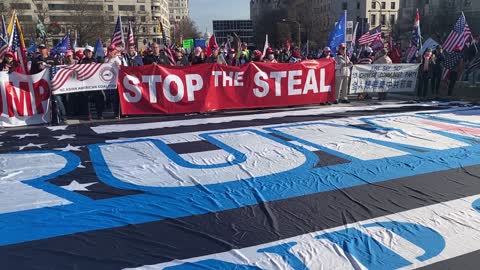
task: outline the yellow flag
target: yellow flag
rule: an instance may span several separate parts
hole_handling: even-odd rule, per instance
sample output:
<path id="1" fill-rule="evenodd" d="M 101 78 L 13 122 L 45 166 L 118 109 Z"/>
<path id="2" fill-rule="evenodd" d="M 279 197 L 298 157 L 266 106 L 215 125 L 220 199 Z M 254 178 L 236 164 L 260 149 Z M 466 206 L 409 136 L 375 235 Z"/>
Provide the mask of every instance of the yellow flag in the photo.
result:
<path id="1" fill-rule="evenodd" d="M 14 24 L 16 23 L 18 31 L 19 38 L 20 40 L 20 44 L 22 48 L 26 48 L 23 34 L 20 22 L 18 19 L 17 15 L 15 10 L 14 10 L 11 17 L 9 24 L 7 28 L 7 31 L 10 37 L 12 36 Z"/>

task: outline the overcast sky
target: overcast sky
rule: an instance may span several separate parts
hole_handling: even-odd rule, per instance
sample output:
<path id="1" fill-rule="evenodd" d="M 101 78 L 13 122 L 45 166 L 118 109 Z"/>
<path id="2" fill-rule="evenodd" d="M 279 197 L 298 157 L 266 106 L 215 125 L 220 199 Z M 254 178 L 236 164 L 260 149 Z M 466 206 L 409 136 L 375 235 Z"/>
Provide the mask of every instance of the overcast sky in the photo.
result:
<path id="1" fill-rule="evenodd" d="M 189 8 L 190 16 L 195 22 L 199 30 L 204 33 L 206 28 L 211 34 L 212 30 L 212 20 L 216 20 L 227 19 L 231 20 L 238 19 L 250 19 L 250 10 L 249 6 L 250 0 L 190 0 L 189 4 L 190 4 Z"/>

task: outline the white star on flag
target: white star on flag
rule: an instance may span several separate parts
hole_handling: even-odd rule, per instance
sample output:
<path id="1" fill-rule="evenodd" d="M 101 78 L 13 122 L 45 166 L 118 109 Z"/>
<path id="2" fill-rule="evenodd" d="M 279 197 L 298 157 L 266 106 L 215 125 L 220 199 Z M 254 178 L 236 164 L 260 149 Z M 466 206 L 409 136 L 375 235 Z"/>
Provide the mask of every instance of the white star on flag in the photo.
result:
<path id="1" fill-rule="evenodd" d="M 55 138 L 59 141 L 67 139 L 75 139 L 75 136 L 77 135 L 73 134 L 63 134 L 65 135 L 57 136 L 52 136 Z"/>
<path id="2" fill-rule="evenodd" d="M 26 148 L 31 148 L 35 147 L 41 149 L 43 145 L 46 145 L 46 143 L 44 144 L 38 144 L 30 143 L 28 144 L 23 146 L 19 146 L 19 150 L 22 150 Z"/>
<path id="3" fill-rule="evenodd" d="M 2 147 L 4 143 L 5 142 L 0 142 L 0 147 Z"/>
<path id="4" fill-rule="evenodd" d="M 2 135 L 6 133 L 6 131 L 2 131 L 1 133 L 0 131 L 0 135 Z"/>
<path id="5" fill-rule="evenodd" d="M 29 133 L 25 134 L 13 135 L 13 137 L 18 137 L 19 139 L 23 139 L 29 137 L 39 137 L 39 134 L 30 134 Z"/>
<path id="6" fill-rule="evenodd" d="M 65 129 L 69 126 L 68 125 L 64 125 L 62 126 L 58 126 L 46 127 L 52 131 L 67 130 Z"/>
<path id="7" fill-rule="evenodd" d="M 79 149 L 83 146 L 73 146 L 69 144 L 66 147 L 62 148 L 56 148 L 53 150 L 65 151 L 63 152 L 70 151 L 82 151 Z"/>
<path id="8" fill-rule="evenodd" d="M 87 168 L 85 166 L 80 163 L 77 167 L 78 168 L 83 168 L 81 169 Z"/>
<path id="9" fill-rule="evenodd" d="M 79 183 L 75 180 L 73 180 L 70 184 L 65 186 L 60 186 L 63 188 L 70 191 L 90 191 L 86 188 L 88 187 L 97 183 L 98 182 L 87 183 L 83 184 Z"/>

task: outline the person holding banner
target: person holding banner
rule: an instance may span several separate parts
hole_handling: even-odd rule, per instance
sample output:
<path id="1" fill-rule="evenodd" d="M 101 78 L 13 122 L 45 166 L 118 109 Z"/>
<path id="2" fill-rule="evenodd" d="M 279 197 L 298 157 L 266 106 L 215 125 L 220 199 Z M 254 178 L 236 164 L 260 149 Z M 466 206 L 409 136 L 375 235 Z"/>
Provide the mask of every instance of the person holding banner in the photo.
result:
<path id="1" fill-rule="evenodd" d="M 266 57 L 264 61 L 266 63 L 278 63 L 278 62 L 275 58 L 275 53 L 271 48 L 267 48 L 266 53 Z"/>
<path id="2" fill-rule="evenodd" d="M 11 73 L 15 71 L 20 68 L 17 61 L 14 58 L 14 54 L 11 52 L 7 52 L 4 57 L 3 61 L 0 64 L 0 71 Z"/>
<path id="3" fill-rule="evenodd" d="M 421 83 L 419 87 L 419 97 L 424 98 L 427 96 L 428 90 L 429 82 L 431 79 L 433 84 L 433 77 L 435 65 L 435 57 L 432 53 L 432 51 L 429 47 L 424 53 L 420 67 L 420 77 Z"/>
<path id="4" fill-rule="evenodd" d="M 189 62 L 187 58 L 185 56 L 186 53 L 184 48 L 176 48 L 175 51 L 176 62 L 176 66 L 189 66 Z"/>
<path id="5" fill-rule="evenodd" d="M 132 67 L 143 66 L 143 60 L 141 56 L 139 55 L 138 54 L 135 47 L 135 43 L 134 45 L 133 43 L 128 45 L 128 51 L 126 55 L 124 56 L 127 66 Z"/>
<path id="6" fill-rule="evenodd" d="M 433 94 L 438 96 L 444 68 L 445 62 L 445 55 L 443 51 L 443 47 L 440 45 L 438 45 L 433 53 L 436 59 L 433 70 L 433 75 L 431 87 L 432 91 Z"/>
<path id="7" fill-rule="evenodd" d="M 337 94 L 336 99 L 334 103 L 337 104 L 340 102 L 345 103 L 350 103 L 347 96 L 348 90 L 349 81 L 350 73 L 350 68 L 352 67 L 352 63 L 349 58 L 346 54 L 346 47 L 345 43 L 341 43 L 338 48 L 337 53 L 335 57 L 335 66 L 336 88 Z"/>
<path id="8" fill-rule="evenodd" d="M 167 55 L 166 56 L 164 49 L 160 47 L 163 46 L 155 42 L 151 43 L 152 53 L 145 56 L 143 60 L 145 66 L 146 65 L 154 64 L 157 65 L 161 65 L 170 66 L 170 62 Z"/>
<path id="9" fill-rule="evenodd" d="M 192 61 L 192 65 L 202 64 L 205 63 L 206 58 L 205 55 L 205 54 L 202 48 L 198 46 L 194 49 L 194 53 Z"/>
<path id="10" fill-rule="evenodd" d="M 117 47 L 112 43 L 108 48 L 108 54 L 105 59 L 105 63 L 112 63 L 117 65 L 118 67 L 123 66 L 127 66 L 126 59 L 120 56 Z M 94 96 L 97 112 L 98 119 L 103 119 L 103 112 L 107 99 L 107 94 L 103 91 L 96 91 Z M 108 94 L 110 98 L 112 105 L 114 113 L 115 118 L 119 119 L 120 115 L 120 106 L 119 99 L 118 90 L 108 90 Z M 133 51 L 135 51 L 135 47 L 133 45 Z"/>
<path id="11" fill-rule="evenodd" d="M 31 68 L 31 74 L 35 74 L 40 73 L 40 72 L 48 67 L 49 67 L 60 64 L 54 58 L 49 55 L 49 51 L 47 47 L 43 44 L 40 44 L 38 47 L 39 52 L 39 56 L 32 61 Z"/>
<path id="12" fill-rule="evenodd" d="M 237 59 L 235 53 L 236 55 L 235 49 L 231 48 L 228 51 L 228 53 L 225 59 L 227 63 L 227 65 L 232 66 L 236 66 L 237 64 Z"/>
<path id="13" fill-rule="evenodd" d="M 212 55 L 211 56 L 207 58 L 205 63 L 211 63 L 222 64 L 226 65 L 227 64 L 225 60 L 219 53 L 219 49 L 218 45 L 213 45 L 211 48 Z"/>
<path id="14" fill-rule="evenodd" d="M 320 58 L 328 59 L 332 58 L 331 54 L 331 50 L 330 47 L 326 47 L 323 49 L 322 56 L 321 54 Z"/>
<path id="15" fill-rule="evenodd" d="M 388 50 L 384 48 L 380 50 L 375 57 L 375 62 L 374 60 L 373 64 L 393 64 L 392 60 L 391 59 L 388 55 Z"/>

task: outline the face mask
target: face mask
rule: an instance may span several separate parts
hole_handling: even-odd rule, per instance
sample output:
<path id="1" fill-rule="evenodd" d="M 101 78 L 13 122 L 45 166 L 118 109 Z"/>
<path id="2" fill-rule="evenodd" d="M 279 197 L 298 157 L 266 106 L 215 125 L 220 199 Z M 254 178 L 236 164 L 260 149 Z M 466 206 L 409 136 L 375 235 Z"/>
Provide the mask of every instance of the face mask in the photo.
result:
<path id="1" fill-rule="evenodd" d="M 234 54 L 229 54 L 229 57 L 232 58 L 236 55 Z"/>
<path id="2" fill-rule="evenodd" d="M 272 54 L 268 55 L 268 58 L 269 60 L 273 60 L 274 59 L 274 55 L 270 55 Z"/>

